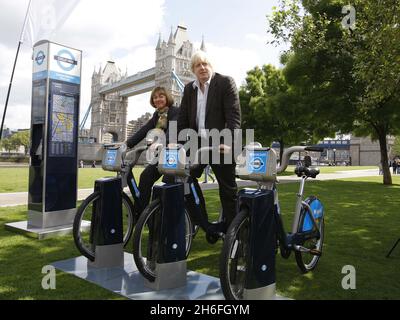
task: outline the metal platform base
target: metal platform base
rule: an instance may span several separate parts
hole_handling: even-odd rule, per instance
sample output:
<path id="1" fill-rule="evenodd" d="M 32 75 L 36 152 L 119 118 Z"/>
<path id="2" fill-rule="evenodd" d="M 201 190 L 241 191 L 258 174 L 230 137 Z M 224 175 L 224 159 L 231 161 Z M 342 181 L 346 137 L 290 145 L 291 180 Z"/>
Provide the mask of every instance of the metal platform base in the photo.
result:
<path id="1" fill-rule="evenodd" d="M 47 238 L 60 236 L 72 233 L 72 225 L 67 225 L 49 228 L 40 228 L 28 227 L 28 221 L 23 221 L 19 222 L 5 224 L 5 229 L 12 232 L 20 233 L 33 238 L 41 240 Z M 90 229 L 90 221 L 82 221 L 82 226 Z"/>
<path id="2" fill-rule="evenodd" d="M 55 268 L 88 281 L 129 299 L 134 300 L 225 300 L 220 285 L 220 279 L 192 271 L 187 271 L 187 281 L 185 286 L 178 288 L 155 291 L 145 285 L 145 280 L 137 269 L 132 254 L 124 252 L 124 267 L 104 268 L 97 268 L 92 266 L 88 263 L 88 259 L 82 256 L 52 263 Z M 288 300 L 287 298 L 277 295 L 274 300 Z"/>
<path id="3" fill-rule="evenodd" d="M 106 268 L 100 269 L 88 265 L 88 259 L 83 256 L 53 263 L 52 264 L 55 268 L 93 283 L 120 295 L 132 300 L 225 300 L 220 286 L 220 282 L 218 278 L 213 277 L 190 271 L 187 274 L 187 285 L 179 288 L 156 291 L 145 286 L 145 280 L 137 269 L 132 254 L 124 252 L 124 267 Z"/>

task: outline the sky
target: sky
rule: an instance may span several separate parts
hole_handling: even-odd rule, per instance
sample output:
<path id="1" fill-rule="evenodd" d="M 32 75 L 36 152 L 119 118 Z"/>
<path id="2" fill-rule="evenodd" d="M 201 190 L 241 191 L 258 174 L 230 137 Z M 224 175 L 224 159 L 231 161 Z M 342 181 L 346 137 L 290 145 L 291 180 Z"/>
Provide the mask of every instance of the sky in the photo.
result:
<path id="1" fill-rule="evenodd" d="M 80 117 L 82 118 L 89 106 L 91 97 L 91 77 L 94 69 L 98 70 L 100 66 L 104 67 L 108 60 L 112 60 L 123 72 L 127 71 L 129 76 L 155 66 L 155 48 L 160 32 L 163 39 L 167 41 L 172 27 L 174 32 L 178 24 L 186 25 L 189 38 L 194 44 L 195 49 L 199 48 L 203 35 L 208 54 L 216 71 L 233 77 L 238 87 L 243 84 L 248 70 L 269 63 L 279 67 L 279 55 L 286 48 L 267 45 L 267 41 L 272 38 L 267 33 L 267 22 L 266 15 L 271 13 L 272 7 L 278 5 L 278 0 L 212 0 L 194 1 L 172 0 L 80 0 L 68 18 L 50 40 L 83 51 Z M 2 116 L 16 52 L 29 0 L 0 0 L 0 113 Z M 4 126 L 13 129 L 29 128 L 30 122 L 32 67 L 32 49 L 28 40 L 22 45 L 17 64 Z M 155 111 L 149 104 L 149 93 L 129 98 L 128 111 L 128 120 L 133 120 L 145 113 Z M 90 128 L 90 118 L 85 127 Z"/>

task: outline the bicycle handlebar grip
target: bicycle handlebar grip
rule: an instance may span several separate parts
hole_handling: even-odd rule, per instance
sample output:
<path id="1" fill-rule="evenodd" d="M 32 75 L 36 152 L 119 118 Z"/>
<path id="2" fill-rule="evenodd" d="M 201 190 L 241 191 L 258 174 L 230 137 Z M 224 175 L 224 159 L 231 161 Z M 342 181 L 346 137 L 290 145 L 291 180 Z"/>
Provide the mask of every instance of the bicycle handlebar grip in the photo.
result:
<path id="1" fill-rule="evenodd" d="M 307 151 L 322 152 L 324 151 L 324 148 L 320 147 L 316 147 L 310 146 L 312 147 L 307 147 L 303 150 Z"/>
<path id="2" fill-rule="evenodd" d="M 116 147 L 117 144 L 115 143 L 105 143 L 107 144 L 103 144 L 103 148 L 105 149 L 109 148 L 113 148 Z"/>

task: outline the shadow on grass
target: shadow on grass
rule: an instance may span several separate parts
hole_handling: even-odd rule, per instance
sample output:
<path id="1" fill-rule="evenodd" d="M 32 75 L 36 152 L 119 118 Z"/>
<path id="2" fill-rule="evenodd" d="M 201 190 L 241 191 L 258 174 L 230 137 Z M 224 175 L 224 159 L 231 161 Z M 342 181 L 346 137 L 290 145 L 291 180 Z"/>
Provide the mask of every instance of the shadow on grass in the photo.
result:
<path id="1" fill-rule="evenodd" d="M 306 185 L 305 194 L 316 194 L 325 204 L 325 242 L 322 257 L 315 271 L 304 275 L 299 272 L 293 255 L 286 261 L 278 255 L 276 259 L 277 269 L 277 290 L 281 295 L 296 299 L 398 299 L 400 295 L 400 245 L 392 254 L 390 260 L 384 257 L 400 235 L 400 209 L 399 184 L 400 178 L 396 178 L 394 186 L 388 187 L 373 181 L 349 181 L 345 180 L 314 182 Z M 79 256 L 71 235 L 39 241 L 3 230 L 5 222 L 26 220 L 26 206 L 12 208 L 0 208 L 0 296 L 4 299 L 119 299 L 120 297 L 85 281 L 61 272 L 57 272 L 57 290 L 43 290 L 41 286 L 42 276 L 42 267 L 53 262 Z M 218 277 L 221 241 L 214 245 L 208 244 L 201 230 L 194 240 L 188 263 L 188 269 Z M 282 184 L 278 186 L 282 212 L 286 227 L 290 230 L 295 204 L 295 195 L 298 190 L 298 184 Z M 342 289 L 342 281 L 346 274 L 342 274 L 342 268 L 347 265 L 353 265 L 356 270 L 356 290 L 346 290 Z M 219 200 L 218 191 L 205 191 L 210 218 L 215 219 L 219 210 Z M 132 251 L 131 243 L 126 251 Z"/>

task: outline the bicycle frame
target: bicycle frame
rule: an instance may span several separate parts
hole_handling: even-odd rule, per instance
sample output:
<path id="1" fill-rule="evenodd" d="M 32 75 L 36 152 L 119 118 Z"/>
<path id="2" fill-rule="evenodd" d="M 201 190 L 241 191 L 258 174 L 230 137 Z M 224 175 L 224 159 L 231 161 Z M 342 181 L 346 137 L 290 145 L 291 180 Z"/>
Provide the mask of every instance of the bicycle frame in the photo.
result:
<path id="1" fill-rule="evenodd" d="M 134 200 L 141 212 L 144 210 L 142 202 L 141 204 L 140 196 L 140 192 L 135 178 L 133 174 L 133 167 L 130 165 L 128 165 L 119 172 L 118 175 L 120 175 L 122 180 L 122 189 L 127 186 L 128 186 L 129 189 Z"/>
<path id="2" fill-rule="evenodd" d="M 165 160 L 166 154 L 163 153 L 169 150 L 175 150 L 172 154 L 172 158 L 181 157 L 176 165 L 164 167 L 164 162 L 158 163 L 161 164 L 161 171 L 159 165 L 159 171 L 165 174 L 174 174 L 176 183 L 182 183 L 184 187 L 184 194 L 185 206 L 189 214 L 192 221 L 195 224 L 199 226 L 207 233 L 209 224 L 210 221 L 205 218 L 203 213 L 208 216 L 207 210 L 205 204 L 201 202 L 199 192 L 202 195 L 201 187 L 200 190 L 196 190 L 193 180 L 190 174 L 191 171 L 201 164 L 201 153 L 212 151 L 214 147 L 203 147 L 197 150 L 193 162 L 186 162 L 186 158 L 184 158 L 187 153 L 184 148 L 175 147 L 163 149 L 160 159 Z M 222 221 L 220 216 L 218 221 Z"/>
<path id="3" fill-rule="evenodd" d="M 109 167 L 103 168 L 104 170 L 111 171 L 117 171 L 117 177 L 121 177 L 122 187 L 122 191 L 127 185 L 129 189 L 138 209 L 138 212 L 135 214 L 138 214 L 144 210 L 143 204 L 140 199 L 140 192 L 135 178 L 133 174 L 133 168 L 136 164 L 142 152 L 148 149 L 148 146 L 139 146 L 131 151 L 133 156 L 133 158 L 129 160 L 126 159 L 127 154 L 126 153 L 126 149 L 121 153 L 119 162 L 121 166 L 116 169 L 112 164 L 110 170 L 108 170 Z M 111 144 L 106 147 L 115 146 Z"/>
<path id="4" fill-rule="evenodd" d="M 182 178 L 183 177 L 178 177 L 174 180 L 179 183 L 183 183 L 184 187 L 184 196 L 185 206 L 193 222 L 198 222 L 200 227 L 206 232 L 206 223 L 209 221 L 203 221 L 203 216 L 200 211 L 203 210 L 207 213 L 207 208 L 202 206 L 197 190 L 196 190 L 193 182 L 193 178 L 189 174 L 189 176 Z M 193 197 L 193 200 L 190 198 Z"/>
<path id="5" fill-rule="evenodd" d="M 296 203 L 295 212 L 292 224 L 292 233 L 286 233 L 282 219 L 278 199 L 278 192 L 275 185 L 274 187 L 276 208 L 275 212 L 275 216 L 277 227 L 277 235 L 280 242 L 281 250 L 282 257 L 288 258 L 292 250 L 302 250 L 302 247 L 297 244 L 303 243 L 307 240 L 315 237 L 320 238 L 320 231 L 313 214 L 312 215 L 312 210 L 308 203 L 303 200 L 305 182 L 308 178 L 305 176 L 303 176 L 300 183 L 299 191 L 296 196 L 297 198 Z M 312 230 L 304 232 L 298 232 L 299 228 L 301 210 L 305 206 L 311 214 L 310 215 L 311 221 L 314 227 Z"/>

